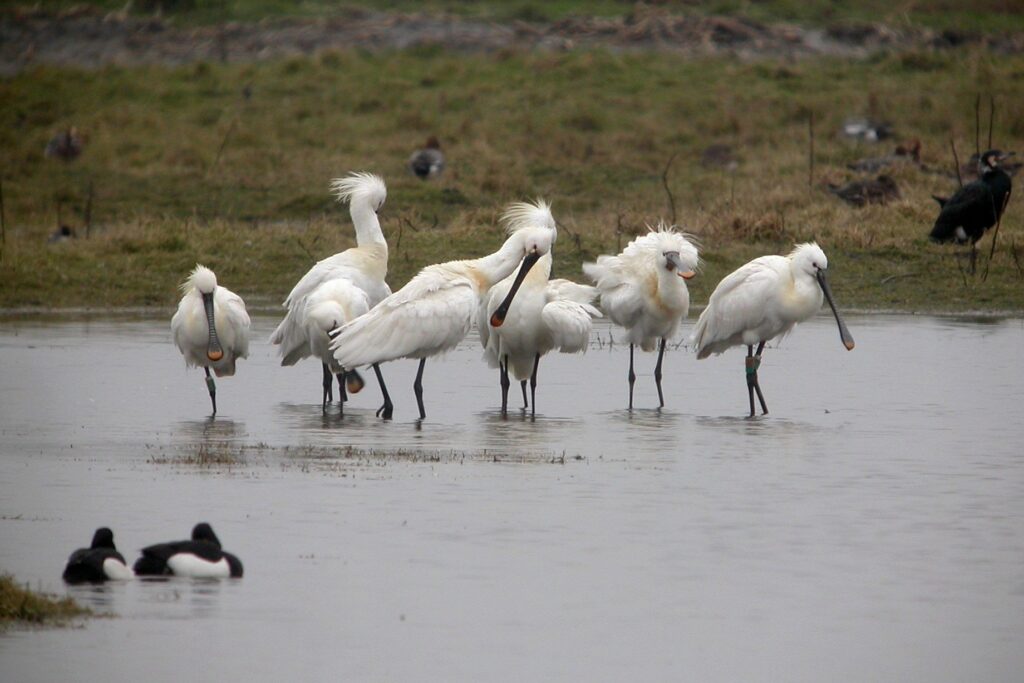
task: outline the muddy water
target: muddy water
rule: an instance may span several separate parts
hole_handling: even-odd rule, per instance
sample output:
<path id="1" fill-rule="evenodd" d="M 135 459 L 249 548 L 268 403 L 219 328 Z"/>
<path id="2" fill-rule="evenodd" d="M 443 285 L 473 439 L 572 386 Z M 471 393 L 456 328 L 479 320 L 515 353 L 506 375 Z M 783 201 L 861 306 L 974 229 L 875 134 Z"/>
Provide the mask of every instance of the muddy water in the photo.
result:
<path id="1" fill-rule="evenodd" d="M 45 591 L 66 592 L 115 618 L 89 621 L 84 628 L 0 635 L 0 681 L 249 679 L 254 680 L 1017 680 L 1024 664 L 1024 464 L 1020 415 L 1024 322 L 863 315 L 849 320 L 859 347 L 848 354 L 828 317 L 810 322 L 766 354 L 760 377 L 772 415 L 748 421 L 740 352 L 700 362 L 679 348 L 665 357 L 666 410 L 654 411 L 653 354 L 638 354 L 637 411 L 625 412 L 627 349 L 608 343 L 609 327 L 585 357 L 548 357 L 540 365 L 537 418 L 499 418 L 497 373 L 482 366 L 474 339 L 427 367 L 424 383 L 428 420 L 418 423 L 411 387 L 415 363 L 406 361 L 384 366 L 397 411 L 391 424 L 373 417 L 380 398 L 371 372 L 342 417 L 320 414 L 320 370 L 312 361 L 280 369 L 264 341 L 275 321 L 258 317 L 252 354 L 235 377 L 218 382 L 220 413 L 212 423 L 201 373 L 185 371 L 163 320 L 8 320 L 0 324 L 0 568 Z M 200 520 L 208 520 L 247 567 L 240 582 L 140 581 L 94 588 L 65 588 L 59 579 L 64 560 L 101 525 L 113 526 L 119 546 L 131 560 L 144 544 L 183 537 Z M 241 459 L 195 465 L 196 453 L 233 450 Z"/>

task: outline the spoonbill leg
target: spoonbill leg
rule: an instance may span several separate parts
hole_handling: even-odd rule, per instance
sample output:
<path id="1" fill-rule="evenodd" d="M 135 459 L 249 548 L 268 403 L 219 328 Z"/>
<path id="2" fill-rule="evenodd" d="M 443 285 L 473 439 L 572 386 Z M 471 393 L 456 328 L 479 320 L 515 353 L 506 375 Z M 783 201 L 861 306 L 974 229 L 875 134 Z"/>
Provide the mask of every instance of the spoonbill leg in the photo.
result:
<path id="1" fill-rule="evenodd" d="M 384 402 L 382 406 L 376 411 L 376 416 L 388 420 L 392 419 L 393 413 L 393 406 L 378 364 L 374 363 L 373 368 L 381 390 Z"/>
<path id="2" fill-rule="evenodd" d="M 756 390 L 757 397 L 762 409 L 762 414 L 768 414 L 768 410 L 759 384 L 757 372 L 759 368 L 761 360 L 761 356 L 765 345 L 765 340 L 759 343 L 756 354 L 754 352 L 752 345 L 748 345 L 748 354 L 745 361 L 746 369 L 746 374 L 750 408 L 750 418 L 755 416 L 754 394 Z"/>

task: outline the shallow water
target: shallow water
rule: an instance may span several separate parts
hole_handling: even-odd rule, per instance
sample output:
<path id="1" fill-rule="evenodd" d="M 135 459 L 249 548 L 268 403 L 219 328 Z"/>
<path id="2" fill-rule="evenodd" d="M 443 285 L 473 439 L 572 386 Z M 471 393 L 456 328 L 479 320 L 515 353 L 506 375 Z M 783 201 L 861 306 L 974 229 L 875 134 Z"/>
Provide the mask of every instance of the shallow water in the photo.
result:
<path id="1" fill-rule="evenodd" d="M 265 341 L 276 320 L 257 317 L 251 357 L 218 384 L 219 416 L 213 421 L 200 371 L 187 371 L 169 339 L 167 320 L 7 320 L 0 327 L 0 568 L 37 588 L 71 595 L 116 618 L 91 620 L 81 629 L 8 632 L 0 637 L 0 681 L 109 680 L 180 681 L 183 667 L 200 667 L 203 680 L 616 680 L 1018 680 L 1024 663 L 1024 462 L 1020 448 L 1022 320 L 979 321 L 901 316 L 859 316 L 849 321 L 859 347 L 846 353 L 830 318 L 814 319 L 766 354 L 760 377 L 772 415 L 748 421 L 741 351 L 699 362 L 680 348 L 665 356 L 666 409 L 654 410 L 653 354 L 638 354 L 637 411 L 625 411 L 627 348 L 608 344 L 609 327 L 586 355 L 547 357 L 540 366 L 537 419 L 498 416 L 497 372 L 484 367 L 474 338 L 426 368 L 426 422 L 416 421 L 412 360 L 383 366 L 397 411 L 391 424 L 373 417 L 380 398 L 372 372 L 342 417 L 320 414 L 320 368 L 312 361 L 280 369 Z M 95 527 L 109 524 L 130 562 L 143 544 L 181 538 L 200 520 L 207 520 L 247 567 L 242 581 L 138 581 L 100 587 L 64 588 L 59 574 L 71 549 L 87 544 Z M 199 449 L 227 450 L 244 448 L 242 461 L 196 465 Z"/>

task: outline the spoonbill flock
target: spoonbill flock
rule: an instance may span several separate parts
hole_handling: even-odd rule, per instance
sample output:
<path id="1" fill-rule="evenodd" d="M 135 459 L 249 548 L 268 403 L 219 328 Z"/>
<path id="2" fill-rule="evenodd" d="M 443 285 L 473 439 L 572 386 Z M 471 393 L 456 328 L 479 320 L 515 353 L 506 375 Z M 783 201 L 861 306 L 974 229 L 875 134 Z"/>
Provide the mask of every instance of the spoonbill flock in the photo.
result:
<path id="1" fill-rule="evenodd" d="M 483 257 L 428 265 L 394 294 L 386 283 L 388 248 L 377 216 L 388 194 L 383 179 L 370 173 L 353 173 L 331 183 L 337 198 L 348 203 L 356 237 L 356 246 L 317 262 L 298 282 L 283 303 L 288 312 L 269 339 L 279 350 L 283 367 L 315 355 L 322 363 L 322 409 L 333 401 L 333 380 L 338 379 L 340 405 L 365 385 L 357 369 L 372 366 L 385 400 L 376 416 L 391 420 L 394 409 L 379 364 L 404 358 L 419 360 L 413 388 L 420 419 L 426 419 L 422 380 L 427 359 L 454 349 L 476 323 L 488 365 L 499 370 L 502 415 L 507 414 L 510 375 L 520 382 L 524 407 L 535 416 L 538 367 L 542 356 L 554 350 L 569 354 L 587 350 L 593 319 L 605 315 L 624 330 L 630 346 L 628 408 L 632 411 L 635 374 L 635 347 L 658 352 L 654 373 L 660 408 L 665 405 L 662 383 L 665 346 L 678 332 L 691 304 L 686 282 L 695 276 L 700 263 L 697 243 L 690 236 L 663 222 L 633 240 L 618 255 L 602 255 L 582 268 L 594 286 L 550 278 L 557 225 L 546 200 L 511 203 L 500 217 L 508 236 L 498 251 Z M 765 344 L 816 314 L 826 299 L 835 317 L 843 346 L 852 351 L 855 343 L 837 308 L 827 278 L 828 260 L 816 243 L 798 244 L 788 256 L 760 256 L 725 277 L 714 290 L 689 340 L 699 360 L 741 344 L 747 346 L 746 375 L 751 418 L 755 416 L 755 392 L 763 414 L 769 413 L 757 376 Z M 233 375 L 236 359 L 247 357 L 250 320 L 241 297 L 219 285 L 212 270 L 198 264 L 182 286 L 184 294 L 171 323 L 174 340 L 189 366 L 203 367 L 215 416 L 216 391 L 211 369 L 218 377 Z"/>

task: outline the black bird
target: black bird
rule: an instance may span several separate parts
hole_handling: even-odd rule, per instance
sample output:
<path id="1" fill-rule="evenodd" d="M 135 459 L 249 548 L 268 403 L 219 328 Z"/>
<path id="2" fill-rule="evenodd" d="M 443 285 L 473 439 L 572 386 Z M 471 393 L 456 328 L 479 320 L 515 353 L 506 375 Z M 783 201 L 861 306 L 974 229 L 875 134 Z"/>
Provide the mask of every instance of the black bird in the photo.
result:
<path id="1" fill-rule="evenodd" d="M 441 151 L 439 141 L 434 135 L 427 139 L 424 149 L 417 150 L 410 158 L 408 164 L 410 170 L 418 177 L 423 180 L 440 175 L 445 165 L 445 157 Z"/>
<path id="2" fill-rule="evenodd" d="M 68 162 L 75 160 L 81 154 L 83 145 L 82 140 L 78 134 L 77 128 L 71 127 L 59 133 L 49 140 L 44 151 L 44 155 L 48 158 L 53 158 Z"/>
<path id="3" fill-rule="evenodd" d="M 830 183 L 828 187 L 829 191 L 853 206 L 862 207 L 870 203 L 884 204 L 891 200 L 900 198 L 900 192 L 894 180 L 890 176 L 882 174 L 873 180 L 854 181 L 840 187 L 834 184 Z"/>
<path id="4" fill-rule="evenodd" d="M 981 155 L 979 163 L 980 179 L 965 185 L 945 201 L 935 196 L 942 208 L 930 234 L 931 241 L 942 243 L 952 242 L 976 244 L 983 236 L 986 231 L 997 223 L 1009 199 L 1012 189 L 1012 179 L 1000 165 L 1012 152 L 1003 154 L 1000 150 L 988 150 Z"/>
<path id="5" fill-rule="evenodd" d="M 134 572 L 139 576 L 169 575 L 206 578 L 237 578 L 243 576 L 243 568 L 239 558 L 222 550 L 220 542 L 208 523 L 199 523 L 193 528 L 191 540 L 157 544 L 142 549 L 142 555 L 134 564 Z"/>
<path id="6" fill-rule="evenodd" d="M 79 548 L 71 554 L 63 574 L 64 581 L 71 583 L 96 583 L 111 580 L 129 579 L 133 577 L 132 570 L 128 568 L 124 558 L 117 550 L 114 543 L 112 530 L 103 526 L 95 531 L 90 548 Z"/>

